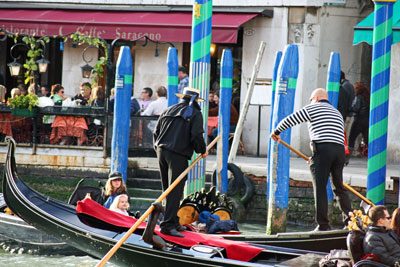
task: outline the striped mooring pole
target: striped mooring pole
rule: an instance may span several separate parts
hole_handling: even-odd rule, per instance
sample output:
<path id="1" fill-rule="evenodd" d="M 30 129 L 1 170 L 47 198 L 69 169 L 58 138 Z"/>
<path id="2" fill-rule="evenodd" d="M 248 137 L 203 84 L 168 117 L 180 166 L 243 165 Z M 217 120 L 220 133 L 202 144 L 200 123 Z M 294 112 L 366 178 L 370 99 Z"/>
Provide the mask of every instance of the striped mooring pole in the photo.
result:
<path id="1" fill-rule="evenodd" d="M 204 127 L 204 139 L 207 140 L 208 101 L 210 77 L 210 53 L 212 30 L 212 0 L 196 0 L 193 5 L 192 25 L 191 48 L 190 73 L 189 80 L 189 86 L 196 89 L 200 90 L 200 95 L 205 101 L 199 104 L 202 110 Z M 193 170 L 189 173 L 185 192 L 187 195 L 199 190 L 205 186 L 205 168 L 206 162 L 203 158 L 193 169 Z"/>
<path id="2" fill-rule="evenodd" d="M 339 97 L 341 71 L 340 54 L 337 52 L 331 52 L 330 57 L 328 68 L 327 79 L 326 89 L 328 94 L 328 99 L 331 104 L 337 109 Z M 330 179 L 328 179 L 327 188 L 327 195 L 329 204 L 333 203 L 333 199 L 334 197 L 331 184 Z"/>
<path id="3" fill-rule="evenodd" d="M 282 51 L 277 51 L 279 52 L 276 52 L 274 68 L 273 69 L 272 81 L 271 90 L 271 98 L 270 115 L 269 132 L 270 134 L 273 130 L 273 123 L 272 125 L 273 119 L 273 115 L 275 99 L 276 88 L 278 72 L 279 65 L 281 61 L 282 55 Z M 271 156 L 271 148 L 273 140 L 272 139 L 268 137 L 268 150 L 267 167 L 267 178 L 266 195 L 268 199 L 268 187 L 270 175 L 270 168 L 268 168 L 270 164 Z"/>
<path id="4" fill-rule="evenodd" d="M 392 27 L 393 5 L 397 0 L 385 0 L 383 1 L 374 1 L 375 7 L 374 12 L 373 42 L 371 81 L 370 116 L 369 123 L 368 160 L 367 198 L 376 204 L 383 204 L 385 195 L 386 162 L 387 148 L 388 112 L 390 69 L 392 38 Z"/>
<path id="5" fill-rule="evenodd" d="M 179 83 L 178 74 L 178 57 L 177 50 L 175 47 L 171 47 L 168 49 L 167 62 L 167 69 L 168 77 L 167 92 L 168 92 L 167 96 L 168 106 L 171 106 L 178 103 L 178 97 L 175 95 L 178 91 L 178 81 Z"/>
<path id="6" fill-rule="evenodd" d="M 111 145 L 111 171 L 117 171 L 122 174 L 124 182 L 126 183 L 127 176 L 128 158 L 129 139 L 130 127 L 130 101 L 132 93 L 132 75 L 133 71 L 132 62 L 131 51 L 128 46 L 122 46 L 120 50 L 116 66 L 115 85 L 115 96 L 113 129 Z"/>
<path id="7" fill-rule="evenodd" d="M 218 145 L 217 150 L 217 189 L 222 193 L 227 193 L 228 189 L 228 167 L 229 145 L 230 123 L 230 116 L 232 93 L 233 62 L 231 49 L 224 49 L 223 52 L 221 61 L 220 82 L 220 102 L 219 107 L 218 130 L 218 135 L 221 135 L 221 140 Z"/>
<path id="8" fill-rule="evenodd" d="M 271 149 L 269 171 L 270 177 L 268 187 L 269 191 L 268 196 L 267 234 L 274 234 L 280 232 L 285 232 L 286 228 L 286 216 L 288 208 L 289 182 L 290 156 L 290 151 L 285 147 L 280 145 L 276 142 L 272 142 Z M 273 124 L 275 130 L 280 121 L 293 112 L 295 99 L 295 93 L 299 68 L 299 63 L 298 46 L 294 44 L 286 45 L 279 67 L 276 90 L 276 96 L 274 105 Z M 282 141 L 290 143 L 291 135 L 291 128 L 280 134 Z"/>

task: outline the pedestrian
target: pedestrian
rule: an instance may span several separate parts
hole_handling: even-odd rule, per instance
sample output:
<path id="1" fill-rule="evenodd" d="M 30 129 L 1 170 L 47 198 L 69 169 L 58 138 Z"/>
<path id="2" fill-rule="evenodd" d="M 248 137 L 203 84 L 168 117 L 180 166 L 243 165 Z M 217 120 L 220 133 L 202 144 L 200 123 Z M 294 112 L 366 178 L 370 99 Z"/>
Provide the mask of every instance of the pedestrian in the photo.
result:
<path id="1" fill-rule="evenodd" d="M 177 95 L 181 102 L 170 107 L 163 113 L 159 117 L 154 133 L 154 146 L 158 157 L 163 190 L 164 192 L 174 181 L 188 166 L 188 161 L 192 156 L 194 151 L 202 154 L 204 158 L 206 155 L 206 147 L 203 135 L 203 119 L 198 101 L 203 101 L 199 96 L 199 90 L 186 87 L 181 95 L 179 92 Z M 185 230 L 185 227 L 181 226 L 177 214 L 182 196 L 186 177 L 167 195 L 166 207 L 164 219 L 160 225 L 162 233 L 179 237 L 184 237 L 179 231 Z"/>
<path id="2" fill-rule="evenodd" d="M 349 136 L 350 129 L 353 121 L 353 117 L 349 116 L 350 114 L 351 107 L 355 96 L 354 89 L 353 85 L 351 84 L 349 80 L 346 79 L 345 74 L 342 70 L 341 72 L 340 85 L 339 91 L 338 102 L 338 109 L 342 116 L 343 117 L 345 133 Z"/>
<path id="3" fill-rule="evenodd" d="M 182 93 L 184 88 L 189 86 L 189 80 L 188 73 L 187 69 L 184 66 L 180 66 L 178 69 L 178 77 L 179 81 L 178 88 L 178 93 Z"/>
<path id="4" fill-rule="evenodd" d="M 354 118 L 353 125 L 352 123 L 349 138 L 349 145 L 350 155 L 354 151 L 355 145 L 356 140 L 360 133 L 362 134 L 364 144 L 368 144 L 369 119 L 370 96 L 370 92 L 367 86 L 361 82 L 355 82 L 355 97 L 353 103 L 351 107 L 351 113 Z"/>
<path id="5" fill-rule="evenodd" d="M 279 134 L 287 129 L 304 122 L 308 122 L 309 135 L 311 140 L 312 156 L 309 161 L 313 182 L 316 213 L 316 221 L 318 225 L 314 231 L 323 231 L 330 230 L 328 215 L 328 208 L 327 193 L 326 189 L 329 175 L 331 175 L 333 186 L 333 191 L 338 198 L 340 207 L 343 213 L 344 224 L 347 225 L 351 208 L 351 203 L 348 195 L 343 185 L 343 169 L 345 161 L 344 138 L 344 125 L 343 118 L 337 109 L 336 109 L 329 103 L 327 93 L 325 89 L 319 88 L 313 91 L 310 98 L 311 103 L 298 111 L 289 115 L 281 121 L 271 135 L 271 138 L 276 141 L 280 140 Z"/>

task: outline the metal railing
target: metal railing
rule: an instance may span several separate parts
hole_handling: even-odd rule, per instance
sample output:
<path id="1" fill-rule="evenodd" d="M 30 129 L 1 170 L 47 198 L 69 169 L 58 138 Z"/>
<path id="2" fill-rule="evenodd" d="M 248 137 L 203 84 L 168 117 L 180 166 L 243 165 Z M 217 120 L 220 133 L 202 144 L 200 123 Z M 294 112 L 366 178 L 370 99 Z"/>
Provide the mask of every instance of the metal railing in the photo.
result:
<path id="1" fill-rule="evenodd" d="M 105 109 L 101 107 L 75 107 L 53 106 L 38 108 L 33 116 L 29 117 L 14 115 L 11 108 L 4 105 L 0 105 L 0 142 L 4 142 L 5 135 L 10 135 L 15 139 L 17 143 L 33 147 L 33 153 L 36 153 L 36 147 L 41 145 L 48 146 L 62 146 L 74 148 L 91 147 L 103 148 L 105 156 L 109 156 L 111 152 L 111 142 L 113 126 L 113 114 L 109 114 L 107 121 Z M 131 118 L 129 148 L 129 156 L 155 156 L 153 145 L 152 133 L 158 118 L 157 116 L 144 116 L 132 115 Z M 104 142 L 105 132 L 107 130 L 107 142 Z"/>

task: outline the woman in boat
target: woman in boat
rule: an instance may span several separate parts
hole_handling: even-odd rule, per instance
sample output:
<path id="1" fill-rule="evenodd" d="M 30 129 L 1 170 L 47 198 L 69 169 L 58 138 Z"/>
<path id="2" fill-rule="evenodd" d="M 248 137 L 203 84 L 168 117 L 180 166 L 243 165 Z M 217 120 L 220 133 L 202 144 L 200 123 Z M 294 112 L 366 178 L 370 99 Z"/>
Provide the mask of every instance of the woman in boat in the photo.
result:
<path id="1" fill-rule="evenodd" d="M 391 227 L 392 230 L 396 233 L 400 240 L 400 208 L 396 208 L 392 214 Z"/>
<path id="2" fill-rule="evenodd" d="M 103 206 L 109 209 L 114 200 L 117 196 L 123 194 L 127 194 L 127 189 L 122 179 L 122 174 L 118 172 L 113 172 L 109 175 L 109 179 L 107 181 L 105 188 L 105 202 Z"/>
<path id="3" fill-rule="evenodd" d="M 129 211 L 129 198 L 127 194 L 123 194 L 116 196 L 109 209 L 111 210 L 127 216 L 129 216 L 128 209 Z"/>

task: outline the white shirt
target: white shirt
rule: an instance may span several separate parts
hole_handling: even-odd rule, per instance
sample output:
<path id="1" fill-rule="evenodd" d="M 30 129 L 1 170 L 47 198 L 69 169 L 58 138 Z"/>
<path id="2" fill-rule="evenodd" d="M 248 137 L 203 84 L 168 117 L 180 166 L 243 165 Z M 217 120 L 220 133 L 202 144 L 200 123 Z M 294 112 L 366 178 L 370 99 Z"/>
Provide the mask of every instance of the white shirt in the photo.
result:
<path id="1" fill-rule="evenodd" d="M 158 99 L 150 103 L 148 107 L 146 108 L 144 112 L 141 113 L 142 116 L 146 116 L 161 115 L 168 107 L 168 105 L 166 97 L 159 97 Z"/>

